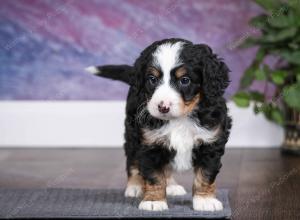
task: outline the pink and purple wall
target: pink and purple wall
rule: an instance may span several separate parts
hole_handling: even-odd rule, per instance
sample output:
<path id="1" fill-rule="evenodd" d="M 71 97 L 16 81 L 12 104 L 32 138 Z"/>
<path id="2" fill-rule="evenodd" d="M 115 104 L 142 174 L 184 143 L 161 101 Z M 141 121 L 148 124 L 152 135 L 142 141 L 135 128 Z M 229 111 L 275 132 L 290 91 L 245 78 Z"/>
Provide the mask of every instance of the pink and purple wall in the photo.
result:
<path id="1" fill-rule="evenodd" d="M 113 0 L 109 1 L 105 0 L 1 0 L 0 5 L 0 100 L 123 100 L 126 96 L 128 87 L 122 83 L 94 77 L 84 72 L 86 66 L 97 64 L 132 64 L 142 49 L 154 41 L 165 38 L 178 37 L 187 39 L 197 43 L 205 43 L 209 45 L 222 57 L 231 69 L 231 78 L 232 82 L 225 95 L 229 97 L 236 91 L 240 77 L 244 70 L 250 63 L 254 55 L 254 50 L 240 50 L 234 49 L 244 38 L 252 34 L 253 30 L 248 26 L 248 22 L 251 17 L 257 14 L 260 10 L 253 2 L 246 0 L 186 0 L 129 0 L 123 1 Z"/>

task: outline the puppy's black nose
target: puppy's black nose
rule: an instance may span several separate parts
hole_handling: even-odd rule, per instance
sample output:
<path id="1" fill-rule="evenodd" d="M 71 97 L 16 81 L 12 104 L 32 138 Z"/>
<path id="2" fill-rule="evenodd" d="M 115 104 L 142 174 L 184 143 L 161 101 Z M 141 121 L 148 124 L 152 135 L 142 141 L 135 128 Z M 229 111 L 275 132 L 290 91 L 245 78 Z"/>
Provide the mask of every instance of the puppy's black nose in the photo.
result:
<path id="1" fill-rule="evenodd" d="M 158 106 L 158 108 L 159 112 L 164 113 L 164 114 L 169 112 L 170 108 L 166 106 L 162 103 L 161 102 Z"/>

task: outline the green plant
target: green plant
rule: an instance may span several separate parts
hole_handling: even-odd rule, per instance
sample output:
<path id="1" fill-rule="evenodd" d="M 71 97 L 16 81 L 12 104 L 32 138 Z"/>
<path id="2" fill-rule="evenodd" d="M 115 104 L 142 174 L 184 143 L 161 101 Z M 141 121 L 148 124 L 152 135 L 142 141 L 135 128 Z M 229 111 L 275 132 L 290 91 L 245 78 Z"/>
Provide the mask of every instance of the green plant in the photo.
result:
<path id="1" fill-rule="evenodd" d="M 246 70 L 240 81 L 240 88 L 233 97 L 234 102 L 241 107 L 248 107 L 250 102 L 254 102 L 254 109 L 255 113 L 261 112 L 269 119 L 279 124 L 284 124 L 286 119 L 284 116 L 284 105 L 294 110 L 300 111 L 300 0 L 281 1 L 279 0 L 255 0 L 256 3 L 262 7 L 265 11 L 264 13 L 255 17 L 250 20 L 250 25 L 260 32 L 259 36 L 255 37 L 248 37 L 239 48 L 257 47 L 257 52 L 255 57 L 251 64 Z M 250 88 L 255 81 L 262 81 L 264 84 L 264 91 L 256 91 Z M 272 65 L 266 64 L 265 59 L 270 56 L 277 61 Z M 269 93 L 274 90 L 273 94 Z"/>

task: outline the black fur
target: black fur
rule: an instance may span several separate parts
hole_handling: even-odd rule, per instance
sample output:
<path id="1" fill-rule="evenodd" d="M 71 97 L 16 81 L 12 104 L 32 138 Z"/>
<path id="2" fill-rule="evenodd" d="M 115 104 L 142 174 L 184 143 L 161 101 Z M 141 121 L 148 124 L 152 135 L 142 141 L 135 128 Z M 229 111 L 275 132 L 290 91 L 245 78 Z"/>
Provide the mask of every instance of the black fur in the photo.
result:
<path id="1" fill-rule="evenodd" d="M 142 144 L 142 133 L 141 129 L 146 127 L 151 129 L 158 128 L 168 122 L 152 117 L 147 111 L 141 119 L 139 114 L 154 91 L 147 85 L 146 71 L 152 59 L 152 54 L 159 45 L 169 42 L 174 43 L 181 41 L 185 42 L 184 48 L 179 56 L 184 62 L 186 68 L 194 82 L 189 89 L 177 88 L 180 92 L 185 100 L 190 100 L 201 89 L 203 97 L 199 103 L 197 109 L 189 116 L 199 121 L 200 125 L 209 128 L 213 128 L 219 125 L 221 129 L 219 137 L 214 143 L 208 144 L 201 144 L 194 146 L 193 150 L 192 163 L 195 168 L 201 168 L 205 176 L 210 183 L 214 182 L 215 178 L 221 167 L 221 157 L 224 153 L 224 148 L 229 136 L 229 132 L 231 127 L 231 119 L 227 114 L 226 102 L 222 96 L 229 83 L 229 70 L 225 63 L 212 52 L 211 48 L 203 44 L 194 44 L 188 41 L 181 39 L 167 39 L 155 42 L 146 48 L 135 62 L 133 67 L 127 66 L 108 66 L 98 67 L 102 70 L 100 76 L 121 80 L 131 85 L 129 91 L 127 100 L 125 125 L 126 129 L 125 134 L 125 151 L 127 158 L 127 171 L 130 176 L 130 168 L 134 166 L 138 167 L 140 173 L 147 182 L 155 183 L 154 173 L 161 170 L 170 163 L 176 154 L 176 152 L 160 145 L 146 146 Z"/>
<path id="2" fill-rule="evenodd" d="M 104 66 L 100 66 L 96 67 L 98 71 L 95 75 L 115 80 L 118 80 L 130 85 L 132 85 L 134 80 L 134 69 L 132 66 L 126 65 L 106 65 Z"/>

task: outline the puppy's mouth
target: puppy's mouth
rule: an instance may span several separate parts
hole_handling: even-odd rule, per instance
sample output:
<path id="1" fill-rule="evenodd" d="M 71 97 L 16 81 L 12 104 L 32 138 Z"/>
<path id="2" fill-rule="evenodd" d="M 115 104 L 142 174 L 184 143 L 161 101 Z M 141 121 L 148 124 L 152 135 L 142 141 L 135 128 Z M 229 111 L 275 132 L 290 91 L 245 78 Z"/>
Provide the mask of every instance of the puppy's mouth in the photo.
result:
<path id="1" fill-rule="evenodd" d="M 178 118 L 176 117 L 175 117 L 169 114 L 163 114 L 153 115 L 150 113 L 153 117 L 161 120 L 170 120 Z"/>

